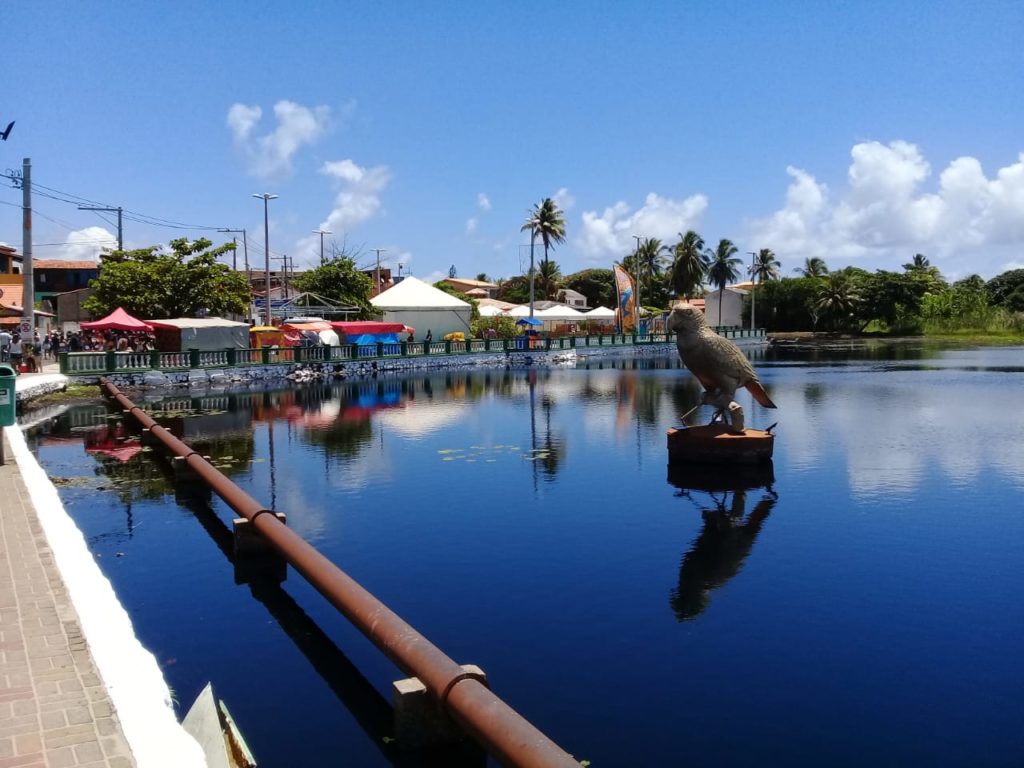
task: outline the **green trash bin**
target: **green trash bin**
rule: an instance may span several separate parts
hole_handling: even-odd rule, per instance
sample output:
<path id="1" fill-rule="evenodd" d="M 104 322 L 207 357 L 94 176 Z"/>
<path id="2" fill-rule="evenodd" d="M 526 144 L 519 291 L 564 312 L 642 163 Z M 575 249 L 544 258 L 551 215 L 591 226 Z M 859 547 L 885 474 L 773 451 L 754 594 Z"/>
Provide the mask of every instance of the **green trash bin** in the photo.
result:
<path id="1" fill-rule="evenodd" d="M 15 387 L 16 375 L 14 368 L 6 364 L 0 364 L 0 427 L 14 425 L 16 421 L 16 391 Z"/>

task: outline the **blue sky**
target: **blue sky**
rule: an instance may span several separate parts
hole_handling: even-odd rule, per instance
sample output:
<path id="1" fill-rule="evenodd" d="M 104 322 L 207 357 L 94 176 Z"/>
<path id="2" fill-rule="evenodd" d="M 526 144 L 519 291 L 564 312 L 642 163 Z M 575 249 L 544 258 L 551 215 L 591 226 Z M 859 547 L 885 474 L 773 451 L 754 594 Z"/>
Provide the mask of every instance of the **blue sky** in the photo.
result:
<path id="1" fill-rule="evenodd" d="M 454 265 L 461 276 L 521 274 L 528 237 L 519 231 L 530 206 L 549 195 L 565 210 L 568 239 L 552 253 L 564 273 L 613 263 L 632 247 L 634 234 L 675 242 L 680 231 L 695 227 L 711 245 L 728 236 L 743 251 L 772 247 L 788 274 L 810 256 L 822 256 L 831 267 L 897 268 L 921 251 L 950 278 L 1024 266 L 1024 8 L 1013 2 L 396 3 L 144 2 L 61 3 L 35 0 L 0 6 L 6 40 L 0 91 L 0 127 L 18 121 L 7 142 L 0 144 L 0 168 L 17 168 L 31 156 L 35 184 L 188 226 L 247 228 L 252 263 L 262 265 L 263 208 L 251 193 L 270 191 L 271 252 L 307 265 L 318 259 L 319 239 L 310 232 L 325 225 L 368 266 L 377 247 L 385 264 L 434 280 Z M 34 240 L 39 258 L 90 258 L 116 227 L 70 204 L 37 196 Z M 124 234 L 127 248 L 164 243 L 175 236 L 218 238 L 217 232 L 159 227 L 128 219 Z M 21 192 L 0 183 L 0 240 L 21 247 Z"/>

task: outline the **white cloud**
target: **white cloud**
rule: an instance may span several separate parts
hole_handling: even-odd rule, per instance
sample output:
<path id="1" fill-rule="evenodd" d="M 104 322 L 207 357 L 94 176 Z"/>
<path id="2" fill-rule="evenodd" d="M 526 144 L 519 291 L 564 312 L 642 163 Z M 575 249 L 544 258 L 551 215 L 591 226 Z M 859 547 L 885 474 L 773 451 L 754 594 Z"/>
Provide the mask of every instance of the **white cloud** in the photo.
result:
<path id="1" fill-rule="evenodd" d="M 627 203 L 620 201 L 604 210 L 600 215 L 594 211 L 587 211 L 582 214 L 582 232 L 576 242 L 577 246 L 586 257 L 593 258 L 622 255 L 631 251 L 634 245 L 633 235 L 657 238 L 667 242 L 688 229 L 695 228 L 708 203 L 707 198 L 701 194 L 693 195 L 683 200 L 675 200 L 650 193 L 640 209 L 633 211 Z"/>
<path id="2" fill-rule="evenodd" d="M 478 193 L 477 199 L 477 203 L 480 210 L 486 212 L 491 210 L 492 205 L 488 196 L 484 192 Z"/>
<path id="3" fill-rule="evenodd" d="M 575 204 L 575 199 L 566 187 L 563 187 L 558 189 L 553 198 L 554 201 L 559 208 L 563 211 L 570 210 Z"/>
<path id="4" fill-rule="evenodd" d="M 931 175 L 931 167 L 916 146 L 901 140 L 885 145 L 875 141 L 854 145 L 845 188 L 835 197 L 807 171 L 789 166 L 786 171 L 792 178 L 783 208 L 749 224 L 750 242 L 759 247 L 770 247 L 784 260 L 796 263 L 817 255 L 836 267 L 859 260 L 893 263 L 920 251 L 951 274 L 986 270 L 996 274 L 1009 257 L 999 251 L 1024 245 L 1024 152 L 1015 163 L 998 170 L 994 178 L 987 178 L 979 161 L 971 156 L 954 159 L 939 175 L 937 189 L 933 193 L 921 189 Z"/>
<path id="5" fill-rule="evenodd" d="M 477 217 L 472 217 L 467 220 L 465 226 L 465 233 L 468 235 L 474 235 L 478 227 L 479 221 Z"/>
<path id="6" fill-rule="evenodd" d="M 69 233 L 64 244 L 58 247 L 56 251 L 45 255 L 45 258 L 49 258 L 65 260 L 97 260 L 104 249 L 112 250 L 117 248 L 117 240 L 116 236 L 104 228 L 96 225 L 79 230 L 73 231 Z M 39 254 L 35 254 L 36 258 L 44 258 Z"/>
<path id="7" fill-rule="evenodd" d="M 254 176 L 263 178 L 289 173 L 292 168 L 292 158 L 303 145 L 314 143 L 327 130 L 330 118 L 330 108 L 324 105 L 310 108 L 282 99 L 273 106 L 277 125 L 273 131 L 261 137 L 252 135 L 263 115 L 260 106 L 250 106 L 238 103 L 232 105 L 228 111 L 227 124 L 231 130 L 236 144 L 245 154 L 248 162 L 248 172 Z"/>
<path id="8" fill-rule="evenodd" d="M 341 187 L 334 200 L 334 206 L 318 229 L 328 230 L 339 235 L 346 234 L 354 227 L 378 214 L 382 207 L 380 195 L 393 177 L 388 166 L 361 167 L 349 159 L 338 161 L 325 162 L 320 169 L 321 173 L 331 177 L 340 183 Z M 297 260 L 301 263 L 311 262 L 319 259 L 319 235 L 312 234 L 299 240 L 296 245 Z"/>

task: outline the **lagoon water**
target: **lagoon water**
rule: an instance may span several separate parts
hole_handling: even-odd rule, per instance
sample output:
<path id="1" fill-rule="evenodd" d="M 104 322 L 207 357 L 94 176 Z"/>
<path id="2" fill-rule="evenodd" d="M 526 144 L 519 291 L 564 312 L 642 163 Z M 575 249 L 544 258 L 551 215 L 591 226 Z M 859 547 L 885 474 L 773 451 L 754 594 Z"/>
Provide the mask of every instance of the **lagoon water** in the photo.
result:
<path id="1" fill-rule="evenodd" d="M 909 343 L 830 350 L 761 350 L 753 357 L 778 411 L 763 410 L 741 393 L 749 425 L 779 424 L 772 470 L 732 476 L 667 468 L 665 434 L 699 399 L 699 389 L 674 358 L 583 361 L 571 368 L 445 372 L 146 403 L 153 413 L 212 458 L 251 495 L 287 513 L 289 524 L 457 661 L 483 666 L 495 691 L 561 746 L 594 766 L 735 765 L 1019 765 L 1024 763 L 1024 576 L 1024 348 L 949 347 Z M 32 433 L 31 442 L 170 684 L 185 707 L 211 679 L 263 766 L 461 764 L 458 755 L 407 756 L 390 741 L 390 682 L 403 676 L 294 572 L 279 586 L 237 586 L 230 556 L 230 509 L 176 485 L 157 454 L 120 441 L 125 428 L 102 407 L 76 408 Z"/>

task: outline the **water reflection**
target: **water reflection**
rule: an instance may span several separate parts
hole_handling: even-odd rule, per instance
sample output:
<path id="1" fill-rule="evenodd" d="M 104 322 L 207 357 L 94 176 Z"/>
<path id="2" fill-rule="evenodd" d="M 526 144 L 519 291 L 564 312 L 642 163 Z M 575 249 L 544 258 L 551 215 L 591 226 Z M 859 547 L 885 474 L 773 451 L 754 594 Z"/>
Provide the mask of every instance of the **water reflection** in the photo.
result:
<path id="1" fill-rule="evenodd" d="M 678 584 L 671 592 L 670 604 L 679 622 L 696 619 L 709 605 L 712 592 L 725 584 L 740 572 L 765 521 L 778 500 L 778 494 L 773 490 L 774 474 L 772 462 L 762 465 L 729 467 L 688 465 L 669 466 L 668 482 L 679 489 L 677 496 L 688 499 L 701 510 L 704 528 L 683 557 L 680 566 Z M 750 513 L 746 511 L 748 494 L 757 498 Z"/>

